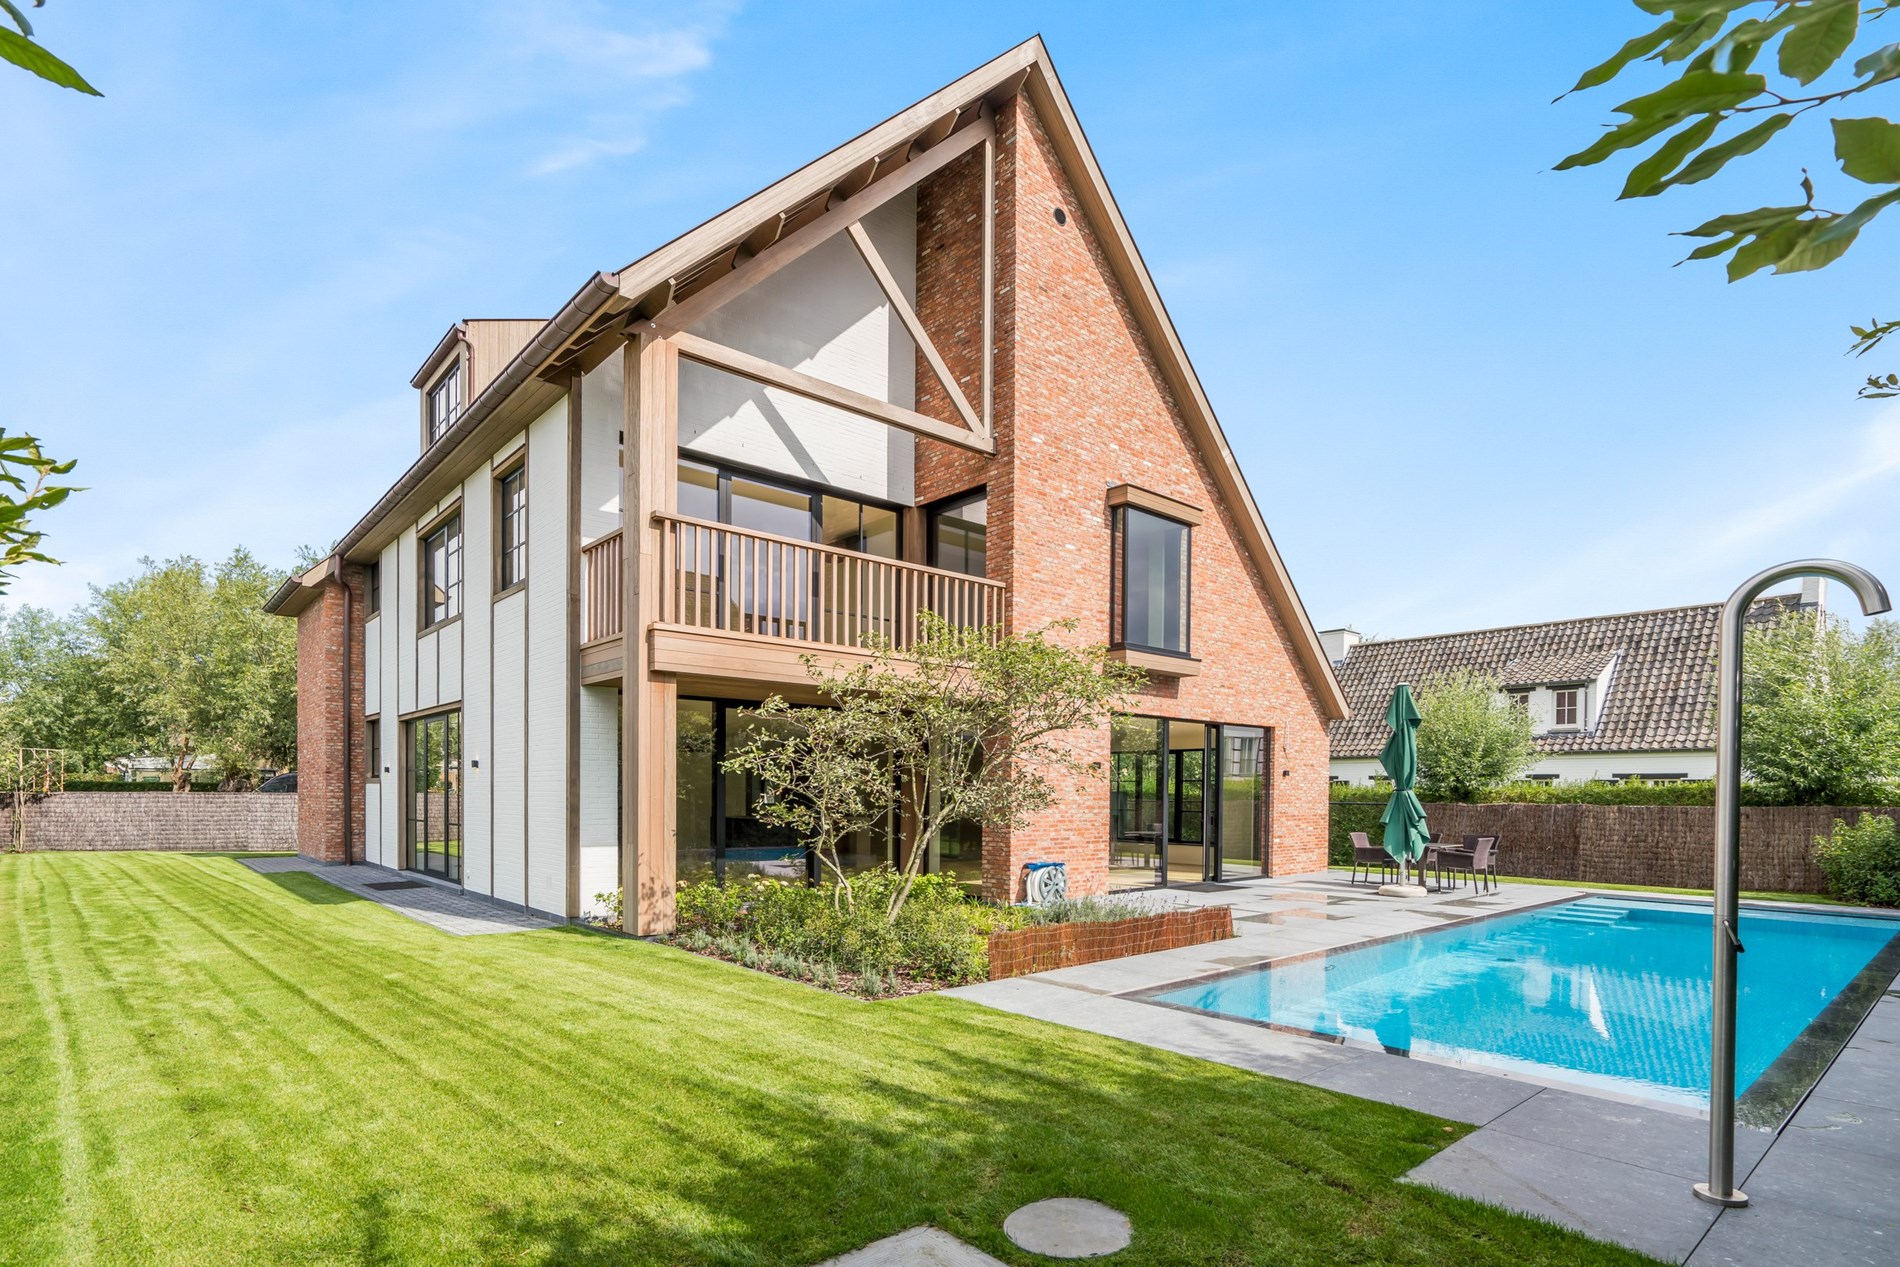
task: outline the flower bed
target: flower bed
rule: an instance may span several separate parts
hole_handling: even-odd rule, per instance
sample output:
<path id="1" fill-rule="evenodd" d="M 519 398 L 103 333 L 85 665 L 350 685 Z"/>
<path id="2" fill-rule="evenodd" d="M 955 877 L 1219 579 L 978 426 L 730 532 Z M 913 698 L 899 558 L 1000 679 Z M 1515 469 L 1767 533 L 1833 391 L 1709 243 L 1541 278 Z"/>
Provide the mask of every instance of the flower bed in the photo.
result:
<path id="1" fill-rule="evenodd" d="M 683 884 L 677 895 L 678 922 L 672 945 L 838 992 L 874 997 L 908 994 L 1041 969 L 1013 966 L 1063 955 L 1045 966 L 1084 962 L 1205 941 L 1232 934 L 1227 908 L 1157 911 L 1155 897 L 1142 895 L 1076 899 L 1041 907 L 999 906 L 970 898 L 948 876 L 919 876 L 895 921 L 888 916 L 890 898 L 900 880 L 894 871 L 883 868 L 853 877 L 848 889 L 758 878 Z M 1012 971 L 994 971 L 999 950 Z"/>
<path id="2" fill-rule="evenodd" d="M 1167 911 L 1104 922 L 1062 923 L 996 931 L 988 939 L 989 979 L 993 980 L 1226 939 L 1234 936 L 1231 909 L 1222 905 Z"/>

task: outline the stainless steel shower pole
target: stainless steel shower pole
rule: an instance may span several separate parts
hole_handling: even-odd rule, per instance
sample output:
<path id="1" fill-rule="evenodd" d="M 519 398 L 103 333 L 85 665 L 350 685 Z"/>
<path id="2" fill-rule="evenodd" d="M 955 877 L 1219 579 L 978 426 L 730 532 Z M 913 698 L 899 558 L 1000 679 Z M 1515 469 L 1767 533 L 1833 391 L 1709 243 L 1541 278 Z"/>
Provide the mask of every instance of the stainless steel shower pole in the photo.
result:
<path id="1" fill-rule="evenodd" d="M 1720 1206 L 1746 1206 L 1748 1197 L 1734 1186 L 1734 1158 L 1736 955 L 1742 948 L 1737 929 L 1738 907 L 1740 805 L 1739 801 L 1743 632 L 1750 607 L 1765 590 L 1793 578 L 1816 575 L 1839 581 L 1854 592 L 1865 615 L 1876 615 L 1892 609 L 1888 593 L 1879 580 L 1863 568 L 1835 560 L 1813 559 L 1790 562 L 1759 573 L 1742 584 L 1727 600 L 1721 616 L 1717 663 L 1718 685 L 1715 866 L 1714 870 L 1710 1119 L 1708 1180 L 1693 1187 L 1696 1197 Z"/>

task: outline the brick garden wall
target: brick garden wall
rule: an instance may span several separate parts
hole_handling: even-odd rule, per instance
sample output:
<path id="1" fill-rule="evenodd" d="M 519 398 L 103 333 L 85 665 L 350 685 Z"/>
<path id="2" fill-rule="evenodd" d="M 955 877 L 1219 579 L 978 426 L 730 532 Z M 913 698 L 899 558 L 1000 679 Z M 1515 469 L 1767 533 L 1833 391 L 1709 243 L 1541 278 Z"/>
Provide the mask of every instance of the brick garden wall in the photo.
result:
<path id="1" fill-rule="evenodd" d="M 1202 509 L 1206 518 L 1193 537 L 1192 649 L 1203 665 L 1199 677 L 1150 679 L 1129 711 L 1186 720 L 1270 727 L 1271 870 L 1277 875 L 1316 870 L 1325 865 L 1329 746 L 1319 699 L 1295 656 L 1290 614 L 1276 610 L 1109 263 L 1033 108 L 1019 95 L 998 110 L 996 168 L 995 457 L 987 458 L 922 438 L 917 441 L 917 498 L 921 504 L 987 484 L 989 499 L 988 576 L 1010 586 L 1009 625 L 1019 631 L 1073 618 L 1075 642 L 1101 643 L 1109 638 L 1111 523 L 1104 493 L 1112 484 L 1131 483 Z M 918 313 L 970 401 L 981 401 L 981 165 L 974 153 L 922 183 L 918 196 Z M 987 832 L 983 860 L 984 893 L 998 899 L 1018 898 L 1026 861 L 1065 861 L 1074 894 L 1100 893 L 1107 887 L 1109 797 L 1105 778 L 1062 789 L 1057 803 L 1019 830 Z M 1107 727 L 1069 736 L 1082 761 L 1106 772 L 1111 742 Z M 918 410 L 948 420 L 955 417 L 927 365 L 919 365 Z M 1270 496 L 1273 472 L 1257 488 Z"/>
<path id="2" fill-rule="evenodd" d="M 1499 864 L 1500 873 L 1583 883 L 1630 884 L 1707 889 L 1712 886 L 1715 812 L 1711 806 L 1546 804 L 1432 804 L 1426 806 L 1430 830 L 1457 837 L 1467 834 L 1501 834 L 1505 841 Z M 1825 893 L 1825 878 L 1810 858 L 1815 837 L 1827 835 L 1837 817 L 1853 821 L 1863 810 L 1855 807 L 1743 807 L 1741 830 L 1741 887 L 1750 890 Z M 1900 808 L 1872 809 L 1900 820 Z"/>
<path id="3" fill-rule="evenodd" d="M 298 795 L 265 793 L 178 793 L 164 792 L 61 792 L 27 804 L 25 813 L 27 851 L 283 851 L 296 849 L 298 840 Z M 12 809 L 0 809 L 0 825 L 10 828 Z"/>
<path id="4" fill-rule="evenodd" d="M 992 980 L 1216 941 L 1233 937 L 1231 907 L 1211 906 L 1111 921 L 1046 925 L 993 933 L 987 941 Z"/>

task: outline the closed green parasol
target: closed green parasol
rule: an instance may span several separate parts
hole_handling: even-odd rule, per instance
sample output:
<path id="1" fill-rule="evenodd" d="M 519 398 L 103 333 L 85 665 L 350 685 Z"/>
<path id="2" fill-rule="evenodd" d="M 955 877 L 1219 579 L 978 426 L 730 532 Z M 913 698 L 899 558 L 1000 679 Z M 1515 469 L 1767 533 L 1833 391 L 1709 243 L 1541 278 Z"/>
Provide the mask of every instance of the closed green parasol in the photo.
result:
<path id="1" fill-rule="evenodd" d="M 1393 781 L 1394 789 L 1381 820 L 1384 826 L 1383 848 L 1399 863 L 1401 883 L 1409 883 L 1409 863 L 1423 857 L 1429 838 L 1425 812 L 1414 790 L 1418 769 L 1416 732 L 1421 719 L 1408 684 L 1400 683 L 1395 688 L 1384 719 L 1393 732 L 1381 753 L 1379 760 Z"/>

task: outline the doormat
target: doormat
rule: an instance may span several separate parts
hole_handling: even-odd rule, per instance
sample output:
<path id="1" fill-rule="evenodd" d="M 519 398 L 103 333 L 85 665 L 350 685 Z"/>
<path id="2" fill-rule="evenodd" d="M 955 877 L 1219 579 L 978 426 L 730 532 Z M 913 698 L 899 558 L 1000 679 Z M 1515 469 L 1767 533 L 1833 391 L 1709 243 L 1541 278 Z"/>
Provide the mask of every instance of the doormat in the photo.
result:
<path id="1" fill-rule="evenodd" d="M 391 881 L 387 882 L 380 882 L 366 883 L 364 887 L 374 890 L 381 891 L 416 889 L 428 887 L 425 883 L 418 881 Z"/>

